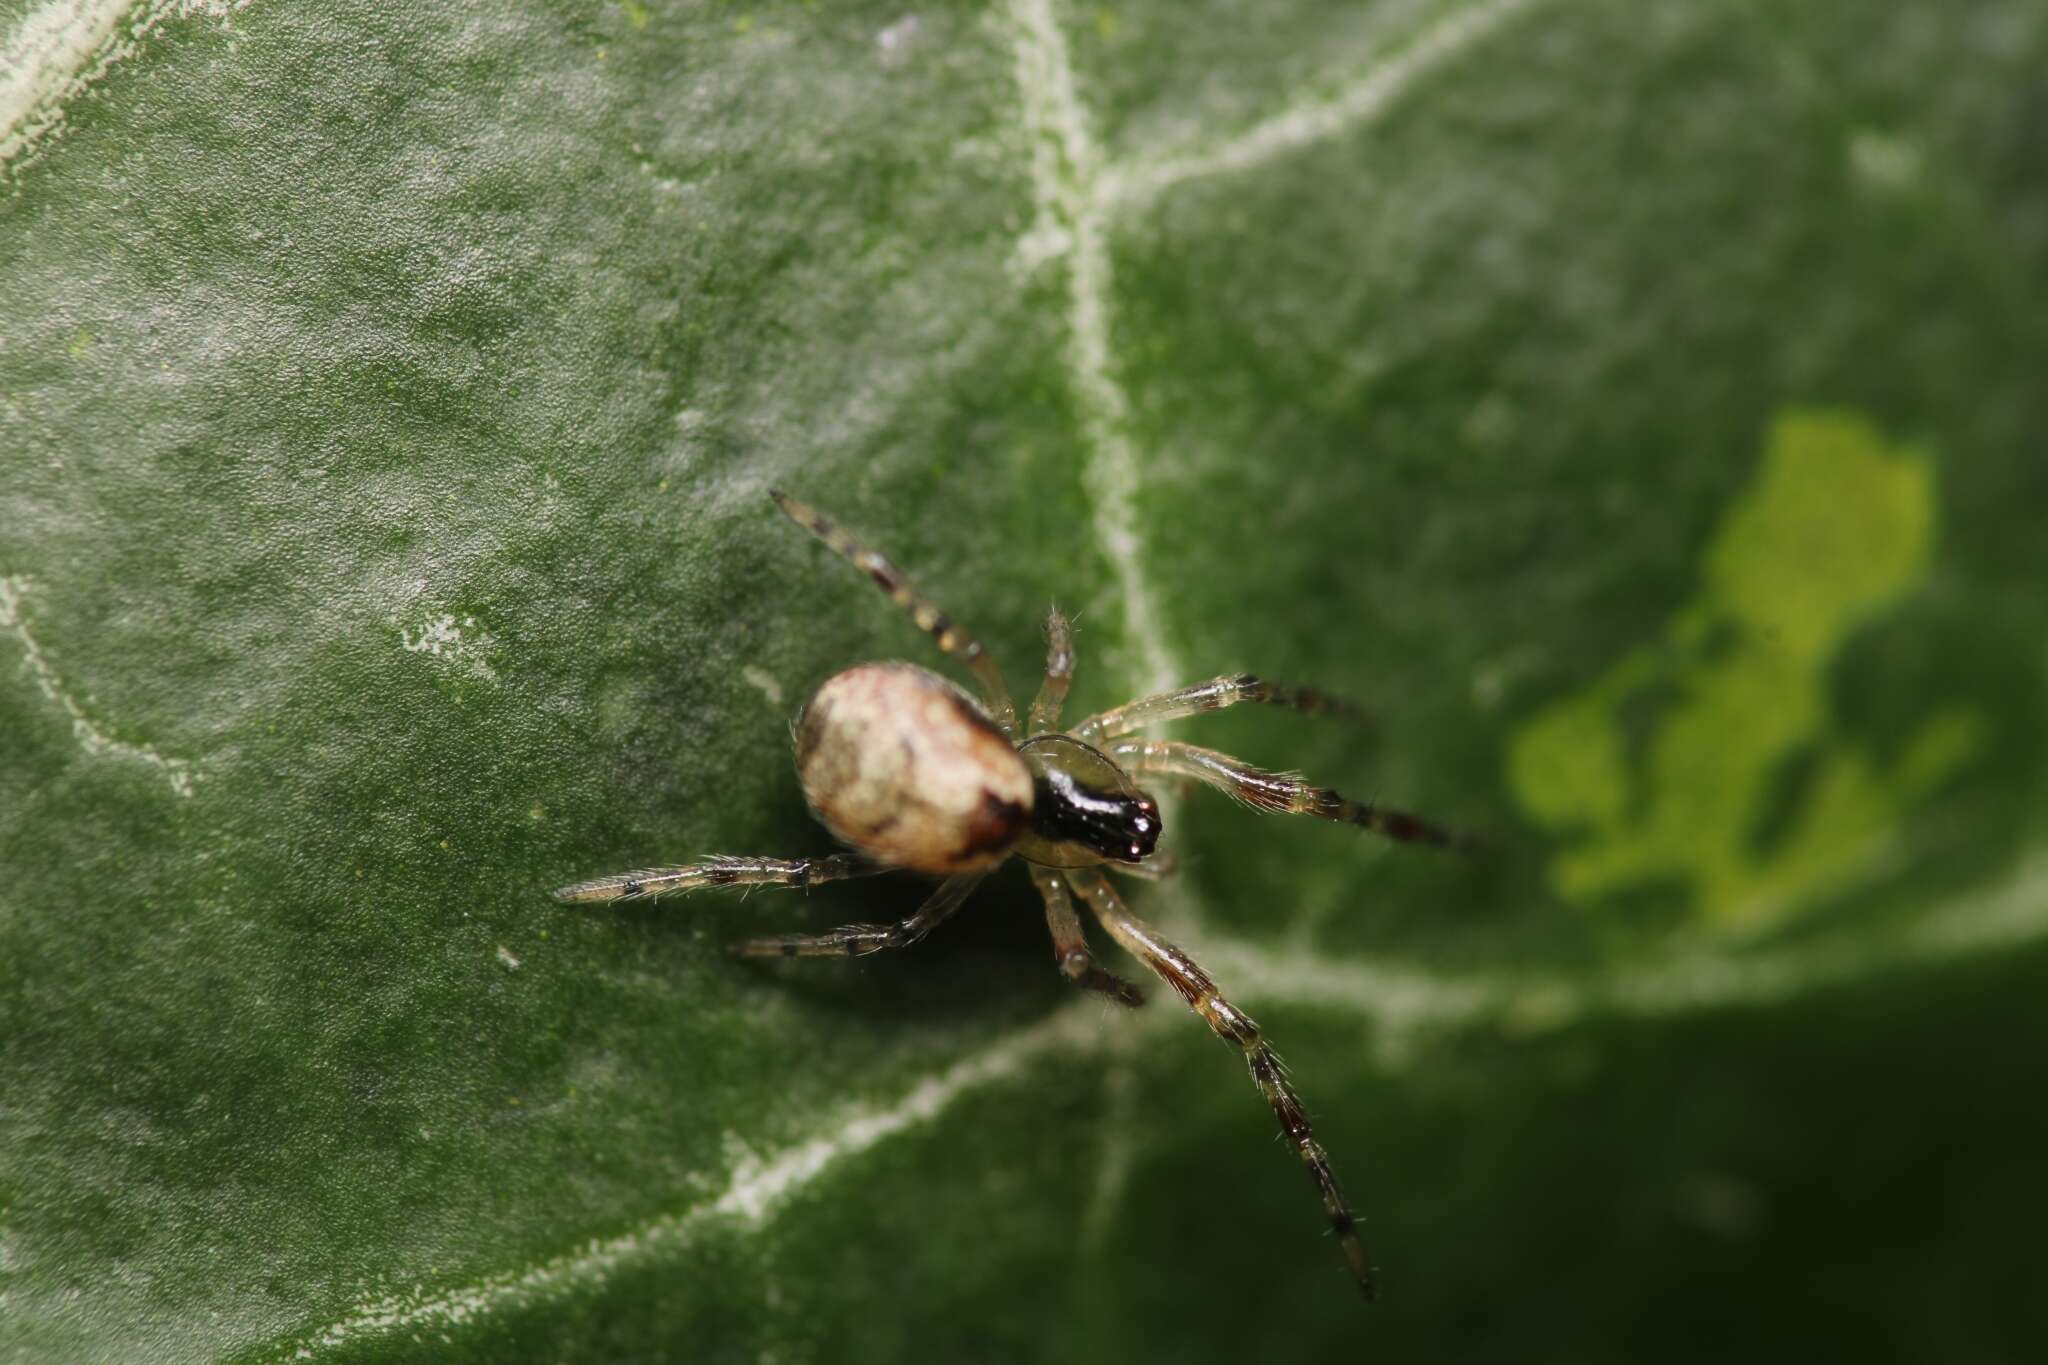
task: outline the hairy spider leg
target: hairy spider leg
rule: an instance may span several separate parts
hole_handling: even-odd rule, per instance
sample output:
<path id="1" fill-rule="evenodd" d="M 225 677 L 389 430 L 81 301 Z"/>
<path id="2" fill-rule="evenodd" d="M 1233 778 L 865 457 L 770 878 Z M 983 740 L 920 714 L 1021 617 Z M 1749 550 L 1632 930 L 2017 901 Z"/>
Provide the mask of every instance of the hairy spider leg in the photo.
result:
<path id="1" fill-rule="evenodd" d="M 881 951 L 906 947 L 920 940 L 959 907 L 986 876 L 986 871 L 952 876 L 943 881 L 912 916 L 894 925 L 850 924 L 816 935 L 792 935 L 750 939 L 731 945 L 730 951 L 737 956 L 861 956 Z"/>
<path id="2" fill-rule="evenodd" d="M 1165 722 L 1249 702 L 1280 706 L 1314 715 L 1333 715 L 1364 724 L 1365 712 L 1356 704 L 1309 687 L 1274 683 L 1248 673 L 1222 676 L 1174 690 L 1146 696 L 1088 718 L 1070 733 L 1091 746 Z"/>
<path id="3" fill-rule="evenodd" d="M 648 868 L 606 876 L 559 888 L 551 894 L 560 901 L 583 903 L 638 900 L 709 887 L 766 885 L 801 887 L 894 871 L 847 852 L 814 859 L 790 860 L 716 855 L 694 864 Z"/>
<path id="4" fill-rule="evenodd" d="M 1272 1108 L 1286 1136 L 1310 1173 L 1350 1270 L 1366 1299 L 1376 1295 L 1372 1263 L 1357 1233 L 1357 1221 L 1344 1198 L 1323 1148 L 1314 1138 L 1309 1119 L 1280 1062 L 1253 1020 L 1223 997 L 1214 981 L 1184 952 L 1127 909 L 1109 882 L 1092 869 L 1075 869 L 1070 875 L 1075 888 L 1115 940 L 1180 994 L 1219 1038 L 1241 1049 L 1254 1082 Z"/>
<path id="5" fill-rule="evenodd" d="M 1347 798 L 1333 789 L 1314 786 L 1298 773 L 1281 773 L 1264 770 L 1212 749 L 1179 742 L 1126 739 L 1111 745 L 1109 755 L 1135 776 L 1164 775 L 1195 780 L 1215 788 L 1243 804 L 1261 811 L 1305 815 L 1364 827 L 1392 840 L 1455 848 L 1470 848 L 1478 842 L 1469 834 L 1437 826 L 1413 814 Z"/>
<path id="6" fill-rule="evenodd" d="M 909 613 L 916 625 L 933 639 L 940 650 L 970 670 L 978 681 L 990 716 L 1006 734 L 1015 734 L 1016 708 L 996 663 L 971 633 L 945 615 L 935 604 L 916 591 L 903 571 L 881 554 L 869 548 L 829 518 L 808 505 L 777 490 L 770 490 L 770 496 L 785 514 L 871 578 L 897 606 Z"/>
<path id="7" fill-rule="evenodd" d="M 1031 877 L 1045 902 L 1048 926 L 1052 936 L 1056 961 L 1063 974 L 1076 985 L 1102 993 L 1123 1006 L 1136 1007 L 1144 1003 L 1145 996 L 1136 986 L 1098 966 L 1088 948 L 1081 924 L 1073 906 L 1065 877 L 1056 869 L 1031 866 Z"/>
<path id="8" fill-rule="evenodd" d="M 1029 731 L 1032 736 L 1055 731 L 1071 684 L 1075 663 L 1070 620 L 1054 606 L 1049 611 L 1046 621 L 1047 657 L 1044 679 L 1029 712 Z"/>

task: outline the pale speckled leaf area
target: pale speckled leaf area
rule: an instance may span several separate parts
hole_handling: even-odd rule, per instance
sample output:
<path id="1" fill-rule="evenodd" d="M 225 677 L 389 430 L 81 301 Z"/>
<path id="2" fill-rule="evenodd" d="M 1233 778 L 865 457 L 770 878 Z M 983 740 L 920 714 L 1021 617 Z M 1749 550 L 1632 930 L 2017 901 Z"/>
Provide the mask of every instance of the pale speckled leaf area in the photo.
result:
<path id="1" fill-rule="evenodd" d="M 1952 8 L 1494 0 L 1066 5 L 292 6 L 16 4 L 0 25 L 0 1273 L 0 1359 L 1327 1360 L 1359 1349 L 1480 1359 L 1788 1356 L 2015 1359 L 2046 1327 L 2023 1283 L 2039 1202 L 2044 690 L 2040 356 L 2048 353 L 2048 18 L 2017 0 Z M 786 485 L 875 539 L 989 643 L 1028 696 L 1048 600 L 1080 618 L 1079 708 L 1151 683 L 1246 669 L 1359 694 L 1370 729 L 1235 712 L 1188 724 L 1187 737 L 1486 831 L 1494 851 L 1463 864 L 1185 796 L 1167 810 L 1188 874 L 1137 894 L 1269 1028 L 1372 1235 L 1390 1297 L 1364 1317 L 1242 1069 L 1176 1006 L 1129 1018 L 1066 995 L 1023 878 L 1009 872 L 912 955 L 754 970 L 717 951 L 738 936 L 892 917 L 916 888 L 893 881 L 577 914 L 544 899 L 575 876 L 705 853 L 822 853 L 787 764 L 790 711 L 827 674 L 861 657 L 923 657 L 916 632 L 774 516 L 765 488 Z"/>

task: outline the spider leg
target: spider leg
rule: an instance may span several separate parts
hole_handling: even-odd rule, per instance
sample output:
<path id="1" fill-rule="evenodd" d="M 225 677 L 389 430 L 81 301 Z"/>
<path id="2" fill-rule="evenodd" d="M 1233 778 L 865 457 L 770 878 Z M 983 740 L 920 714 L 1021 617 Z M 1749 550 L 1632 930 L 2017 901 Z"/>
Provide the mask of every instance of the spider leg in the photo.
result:
<path id="1" fill-rule="evenodd" d="M 889 867 L 869 862 L 849 852 L 814 859 L 790 860 L 716 855 L 691 865 L 648 868 L 606 876 L 559 888 L 552 893 L 557 900 L 582 903 L 638 900 L 708 887 L 764 885 L 802 887 L 891 871 Z"/>
<path id="2" fill-rule="evenodd" d="M 1138 863 L 1109 862 L 1102 865 L 1103 870 L 1133 877 L 1142 880 L 1156 882 L 1168 880 L 1178 875 L 1180 871 L 1180 860 L 1170 852 L 1161 852 L 1153 855 Z"/>
<path id="3" fill-rule="evenodd" d="M 917 626 L 932 637 L 940 650 L 969 669 L 979 682 L 990 717 L 1007 733 L 1015 733 L 1016 708 L 995 661 L 972 634 L 945 615 L 936 605 L 916 591 L 903 571 L 881 554 L 869 548 L 829 518 L 808 505 L 775 489 L 769 495 L 786 515 L 872 579 L 901 608 L 908 612 Z"/>
<path id="4" fill-rule="evenodd" d="M 1071 732 L 1076 738 L 1094 745 L 1162 723 L 1247 702 L 1276 705 L 1310 714 L 1340 716 L 1363 724 L 1366 715 L 1356 704 L 1309 687 L 1274 683 L 1250 674 L 1226 675 L 1175 690 L 1146 696 L 1088 718 Z"/>
<path id="5" fill-rule="evenodd" d="M 1110 756 L 1135 776 L 1167 775 L 1200 781 L 1253 808 L 1278 813 L 1300 814 L 1362 826 L 1393 840 L 1469 850 L 1479 842 L 1470 834 L 1438 826 L 1410 813 L 1353 800 L 1332 789 L 1313 786 L 1299 774 L 1271 772 L 1243 762 L 1218 751 L 1180 742 L 1128 739 L 1110 745 Z"/>
<path id="6" fill-rule="evenodd" d="M 1057 869 L 1034 866 L 1030 869 L 1032 879 L 1044 900 L 1057 963 L 1063 974 L 1076 985 L 1102 993 L 1123 1006 L 1135 1007 L 1144 1004 L 1144 995 L 1136 986 L 1096 965 L 1088 947 L 1063 874 Z"/>
<path id="7" fill-rule="evenodd" d="M 1055 730 L 1070 686 L 1074 668 L 1071 622 L 1055 607 L 1049 611 L 1045 626 L 1048 645 L 1047 660 L 1043 682 L 1029 712 L 1029 731 L 1033 736 Z"/>
<path id="8" fill-rule="evenodd" d="M 1356 1219 L 1345 1200 L 1324 1150 L 1313 1136 L 1310 1121 L 1281 1064 L 1252 1019 L 1225 999 L 1214 982 L 1188 955 L 1127 909 L 1108 881 L 1092 869 L 1077 869 L 1072 875 L 1073 885 L 1116 941 L 1181 995 L 1217 1036 L 1242 1051 L 1254 1083 L 1271 1106 L 1285 1134 L 1309 1172 L 1353 1276 L 1368 1300 L 1376 1295 L 1371 1260 L 1356 1231 Z"/>
<path id="9" fill-rule="evenodd" d="M 957 909 L 986 876 L 985 872 L 956 875 L 943 881 L 912 916 L 894 925 L 851 924 L 817 935 L 792 935 L 749 939 L 731 945 L 730 952 L 740 956 L 861 956 L 884 950 L 907 947 L 921 939 Z"/>

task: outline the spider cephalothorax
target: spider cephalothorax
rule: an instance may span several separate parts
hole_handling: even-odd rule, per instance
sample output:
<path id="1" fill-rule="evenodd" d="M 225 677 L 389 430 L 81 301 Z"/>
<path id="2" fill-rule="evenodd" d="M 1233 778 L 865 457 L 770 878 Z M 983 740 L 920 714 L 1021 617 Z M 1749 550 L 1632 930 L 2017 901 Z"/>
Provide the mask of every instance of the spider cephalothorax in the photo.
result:
<path id="1" fill-rule="evenodd" d="M 1137 788 L 1129 774 L 1096 749 L 1066 734 L 1049 734 L 1032 737 L 1019 750 L 1036 776 L 1031 837 L 1020 844 L 1017 852 L 1028 861 L 1048 867 L 1090 866 L 1107 861 L 1136 864 L 1153 855 L 1162 825 L 1156 801 Z"/>
<path id="2" fill-rule="evenodd" d="M 1369 1256 L 1300 1101 L 1258 1028 L 1187 955 L 1127 909 L 1101 868 L 1159 874 L 1154 852 L 1162 827 L 1158 806 L 1136 780 L 1157 775 L 1205 783 L 1252 807 L 1358 824 L 1395 839 L 1443 845 L 1454 836 L 1412 815 L 1357 802 L 1291 774 L 1265 771 L 1211 749 L 1137 736 L 1149 726 L 1247 701 L 1317 713 L 1349 709 L 1312 689 L 1274 685 L 1251 675 L 1230 675 L 1136 700 L 1061 731 L 1057 724 L 1073 672 L 1072 629 L 1056 609 L 1047 620 L 1048 663 L 1023 735 L 999 669 L 975 639 L 914 590 L 900 570 L 812 508 L 779 492 L 771 494 L 785 513 L 871 577 L 948 654 L 976 675 L 981 701 L 928 669 L 902 662 L 861 664 L 833 676 L 812 695 L 795 728 L 800 785 L 814 813 L 850 851 L 802 861 L 729 856 L 608 876 L 562 888 L 555 896 L 573 902 L 629 900 L 718 885 L 801 885 L 902 870 L 945 878 L 915 914 L 895 925 L 850 925 L 824 934 L 751 939 L 734 946 L 741 955 L 859 955 L 913 944 L 960 906 L 981 879 L 1013 855 L 1025 861 L 1045 903 L 1057 963 L 1070 980 L 1129 1006 L 1143 1003 L 1137 988 L 1095 964 L 1073 905 L 1077 894 L 1115 941 L 1171 986 L 1220 1038 L 1242 1050 L 1253 1078 L 1313 1178 L 1352 1273 L 1368 1298 L 1375 1289 Z"/>

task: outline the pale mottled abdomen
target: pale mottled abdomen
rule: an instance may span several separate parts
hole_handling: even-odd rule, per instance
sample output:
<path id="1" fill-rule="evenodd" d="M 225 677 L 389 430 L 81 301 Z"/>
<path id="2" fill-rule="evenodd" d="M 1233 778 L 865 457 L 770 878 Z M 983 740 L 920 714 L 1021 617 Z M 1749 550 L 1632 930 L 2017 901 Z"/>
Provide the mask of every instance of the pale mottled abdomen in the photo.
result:
<path id="1" fill-rule="evenodd" d="M 881 862 L 938 875 L 985 869 L 1000 863 L 1029 825 L 1033 801 L 1033 776 L 1010 742 L 966 694 L 939 675 L 907 663 L 871 663 L 849 669 L 824 682 L 806 706 L 797 730 L 797 765 L 802 788 L 815 813 L 841 841 Z"/>

